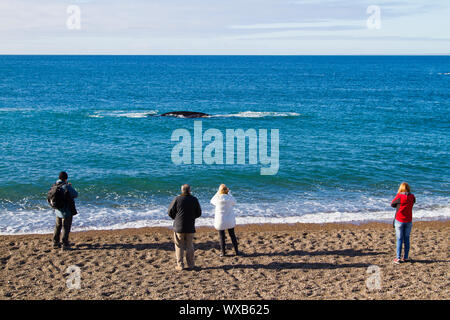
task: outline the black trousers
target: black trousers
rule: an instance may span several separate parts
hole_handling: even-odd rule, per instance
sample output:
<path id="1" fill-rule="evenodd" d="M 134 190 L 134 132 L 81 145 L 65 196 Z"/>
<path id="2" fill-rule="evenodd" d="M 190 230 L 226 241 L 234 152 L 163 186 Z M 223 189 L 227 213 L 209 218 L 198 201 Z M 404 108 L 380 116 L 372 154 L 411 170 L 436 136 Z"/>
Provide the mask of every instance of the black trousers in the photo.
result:
<path id="1" fill-rule="evenodd" d="M 56 217 L 56 222 L 54 230 L 53 238 L 53 242 L 56 244 L 60 244 L 60 235 L 61 237 L 61 241 L 64 245 L 68 245 L 69 243 L 69 235 L 72 223 L 72 216 L 71 216 L 67 218 L 62 218 Z"/>
<path id="2" fill-rule="evenodd" d="M 228 229 L 228 232 L 232 242 L 234 249 L 237 254 L 238 251 L 238 245 L 236 237 L 234 230 L 234 228 L 230 228 L 232 229 Z M 219 230 L 220 242 L 220 247 L 222 252 L 225 253 L 225 241 L 226 239 L 225 230 Z"/>

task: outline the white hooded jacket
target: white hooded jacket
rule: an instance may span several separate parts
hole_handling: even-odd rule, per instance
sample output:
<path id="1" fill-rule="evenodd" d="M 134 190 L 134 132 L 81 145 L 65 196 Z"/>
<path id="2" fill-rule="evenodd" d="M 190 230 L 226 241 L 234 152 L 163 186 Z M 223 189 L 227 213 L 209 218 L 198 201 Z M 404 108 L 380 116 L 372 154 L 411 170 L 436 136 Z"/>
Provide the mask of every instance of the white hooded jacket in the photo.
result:
<path id="1" fill-rule="evenodd" d="M 214 197 L 210 201 L 215 207 L 215 212 L 214 227 L 218 230 L 224 230 L 233 228 L 236 226 L 235 215 L 233 207 L 236 203 L 234 197 L 230 194 L 224 194 L 216 193 Z"/>

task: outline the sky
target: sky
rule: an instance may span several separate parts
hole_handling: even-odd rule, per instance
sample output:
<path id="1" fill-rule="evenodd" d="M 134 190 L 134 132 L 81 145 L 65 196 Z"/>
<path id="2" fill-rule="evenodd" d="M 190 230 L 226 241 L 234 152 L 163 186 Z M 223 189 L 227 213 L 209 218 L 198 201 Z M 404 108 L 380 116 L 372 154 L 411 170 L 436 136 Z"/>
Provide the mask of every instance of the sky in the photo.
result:
<path id="1" fill-rule="evenodd" d="M 0 0 L 0 54 L 206 54 L 292 55 L 375 54 L 450 54 L 450 1 L 416 0 L 325 0 L 319 1 L 305 0 L 90 0 Z"/>

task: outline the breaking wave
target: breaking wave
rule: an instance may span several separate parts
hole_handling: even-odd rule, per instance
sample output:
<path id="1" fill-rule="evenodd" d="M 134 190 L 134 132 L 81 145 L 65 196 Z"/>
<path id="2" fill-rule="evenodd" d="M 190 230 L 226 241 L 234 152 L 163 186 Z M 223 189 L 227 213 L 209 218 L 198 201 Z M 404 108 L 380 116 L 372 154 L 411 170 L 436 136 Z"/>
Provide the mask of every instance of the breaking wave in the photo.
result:
<path id="1" fill-rule="evenodd" d="M 301 115 L 301 114 L 294 112 L 264 112 L 248 111 L 244 111 L 238 113 L 230 114 L 210 115 L 213 117 L 232 117 L 251 118 L 255 118 L 274 117 L 297 117 Z"/>

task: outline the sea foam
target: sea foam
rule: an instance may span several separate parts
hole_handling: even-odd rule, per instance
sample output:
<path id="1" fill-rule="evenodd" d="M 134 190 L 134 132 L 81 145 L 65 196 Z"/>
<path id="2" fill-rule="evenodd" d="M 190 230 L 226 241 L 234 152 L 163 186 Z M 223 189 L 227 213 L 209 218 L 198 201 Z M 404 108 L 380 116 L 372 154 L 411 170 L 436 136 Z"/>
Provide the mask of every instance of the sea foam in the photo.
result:
<path id="1" fill-rule="evenodd" d="M 231 117 L 250 118 L 254 118 L 275 117 L 297 117 L 301 115 L 301 114 L 294 112 L 266 112 L 248 111 L 244 111 L 242 112 L 230 114 L 220 114 L 212 115 L 210 116 L 217 117 Z"/>
<path id="2" fill-rule="evenodd" d="M 282 212 L 285 208 L 279 209 L 277 205 L 264 208 L 259 208 L 252 204 L 241 204 L 236 207 L 237 224 L 262 224 L 266 223 L 273 224 L 285 223 L 289 224 L 296 223 L 351 223 L 358 224 L 371 221 L 386 222 L 392 222 L 394 215 L 393 210 L 367 211 L 326 211 L 301 213 L 296 215 L 292 212 Z M 172 227 L 172 221 L 167 215 L 167 206 L 154 206 L 150 208 L 135 209 L 125 208 L 105 208 L 89 206 L 79 206 L 79 214 L 74 219 L 72 231 L 101 230 L 112 230 L 130 228 L 153 227 Z M 35 233 L 40 234 L 52 233 L 54 225 L 53 210 L 47 210 L 29 210 L 13 211 L 1 210 L 0 215 L 0 235 L 27 234 Z M 427 208 L 414 210 L 413 221 L 421 221 L 446 220 L 450 219 L 450 205 L 433 209 Z M 214 216 L 214 208 L 210 205 L 204 205 L 202 217 L 196 220 L 196 226 L 213 226 Z"/>
<path id="3" fill-rule="evenodd" d="M 136 118 L 145 118 L 149 116 L 155 115 L 159 112 L 157 110 L 139 111 L 123 111 L 120 110 L 116 111 L 98 111 L 94 112 L 94 114 L 89 115 L 89 117 L 96 118 L 115 117 Z"/>

